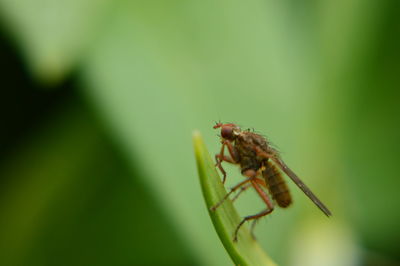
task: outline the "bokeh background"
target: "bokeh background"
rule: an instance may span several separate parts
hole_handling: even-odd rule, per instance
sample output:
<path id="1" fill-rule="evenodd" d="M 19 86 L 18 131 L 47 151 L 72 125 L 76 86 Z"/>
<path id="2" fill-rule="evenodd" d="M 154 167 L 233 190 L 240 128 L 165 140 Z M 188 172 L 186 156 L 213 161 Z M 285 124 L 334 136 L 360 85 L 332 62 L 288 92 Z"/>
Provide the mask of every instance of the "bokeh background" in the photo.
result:
<path id="1" fill-rule="evenodd" d="M 0 265 L 232 265 L 231 261 L 217 237 L 207 213 L 201 193 L 192 148 L 191 135 L 194 128 L 201 131 L 211 154 L 218 152 L 219 140 L 212 126 L 218 120 L 235 122 L 263 133 L 279 148 L 284 159 L 334 213 L 329 220 L 291 183 L 295 205 L 287 210 L 278 209 L 259 223 L 255 233 L 267 253 L 280 265 L 399 265 L 400 213 L 399 139 L 400 135 L 400 1 L 346 0 L 332 1 L 206 0 L 202 1 L 54 0 L 0 0 L 1 129 L 0 140 Z M 235 204 L 242 215 L 250 214 L 264 207 L 252 192 L 248 192 Z M 237 167 L 227 167 L 229 185 L 239 182 L 241 177 Z"/>

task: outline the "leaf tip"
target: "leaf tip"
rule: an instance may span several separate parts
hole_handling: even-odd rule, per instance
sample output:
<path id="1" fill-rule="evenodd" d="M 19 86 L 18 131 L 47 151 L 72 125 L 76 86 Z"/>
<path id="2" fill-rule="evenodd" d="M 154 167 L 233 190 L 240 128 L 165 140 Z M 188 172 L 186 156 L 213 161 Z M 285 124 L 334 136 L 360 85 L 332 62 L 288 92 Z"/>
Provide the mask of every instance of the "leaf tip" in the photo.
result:
<path id="1" fill-rule="evenodd" d="M 197 139 L 201 138 L 201 134 L 199 130 L 193 130 L 192 134 L 193 138 L 193 139 Z"/>

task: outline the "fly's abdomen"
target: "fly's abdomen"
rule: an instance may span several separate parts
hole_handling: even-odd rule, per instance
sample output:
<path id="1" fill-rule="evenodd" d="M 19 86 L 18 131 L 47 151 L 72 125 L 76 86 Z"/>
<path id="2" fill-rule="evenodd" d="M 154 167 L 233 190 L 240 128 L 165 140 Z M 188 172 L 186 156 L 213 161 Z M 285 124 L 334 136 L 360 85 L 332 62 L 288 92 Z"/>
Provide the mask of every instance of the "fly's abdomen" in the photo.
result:
<path id="1" fill-rule="evenodd" d="M 292 199 L 287 185 L 280 172 L 276 167 L 276 166 L 268 162 L 264 171 L 263 170 L 263 175 L 268 188 L 273 198 L 280 207 L 285 208 L 289 206 L 292 202 Z"/>

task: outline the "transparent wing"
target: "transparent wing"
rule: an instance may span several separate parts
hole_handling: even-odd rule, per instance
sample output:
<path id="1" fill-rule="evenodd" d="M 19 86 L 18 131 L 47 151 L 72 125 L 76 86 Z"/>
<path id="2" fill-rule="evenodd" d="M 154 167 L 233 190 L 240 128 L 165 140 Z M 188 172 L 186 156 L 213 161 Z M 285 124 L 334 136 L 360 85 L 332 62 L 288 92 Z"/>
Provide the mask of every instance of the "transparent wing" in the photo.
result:
<path id="1" fill-rule="evenodd" d="M 293 181 L 318 207 L 324 214 L 328 216 L 328 217 L 332 215 L 328 208 L 316 197 L 313 193 L 300 179 L 280 158 L 274 157 L 273 156 L 272 160 L 279 166 L 281 170 L 285 172 Z"/>

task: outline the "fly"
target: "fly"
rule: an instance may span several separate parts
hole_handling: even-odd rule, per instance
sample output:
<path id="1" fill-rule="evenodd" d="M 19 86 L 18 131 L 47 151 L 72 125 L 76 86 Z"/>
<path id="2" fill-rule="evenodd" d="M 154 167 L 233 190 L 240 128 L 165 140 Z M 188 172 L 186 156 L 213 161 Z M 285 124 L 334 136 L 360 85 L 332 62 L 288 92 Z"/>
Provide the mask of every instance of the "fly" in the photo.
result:
<path id="1" fill-rule="evenodd" d="M 253 233 L 254 225 L 258 219 L 271 213 L 274 209 L 274 205 L 267 192 L 268 191 L 274 201 L 279 207 L 286 208 L 292 204 L 292 199 L 287 185 L 282 175 L 281 170 L 285 173 L 310 199 L 323 213 L 329 217 L 331 213 L 328 209 L 299 178 L 282 160 L 277 150 L 272 147 L 264 137 L 249 130 L 242 131 L 239 126 L 231 123 L 223 124 L 218 122 L 213 129 L 221 128 L 221 150 L 215 157 L 217 166 L 223 175 L 222 183 L 225 183 L 226 177 L 226 173 L 222 166 L 221 162 L 226 162 L 239 165 L 241 169 L 241 174 L 247 178 L 232 188 L 222 200 L 210 209 L 214 211 L 235 191 L 240 190 L 232 200 L 234 200 L 244 191 L 252 186 L 266 205 L 266 209 L 254 215 L 244 217 L 237 227 L 234 233 L 234 241 L 237 241 L 238 232 L 241 226 L 247 221 L 253 220 L 251 230 Z M 225 147 L 228 150 L 229 156 L 224 155 Z"/>

